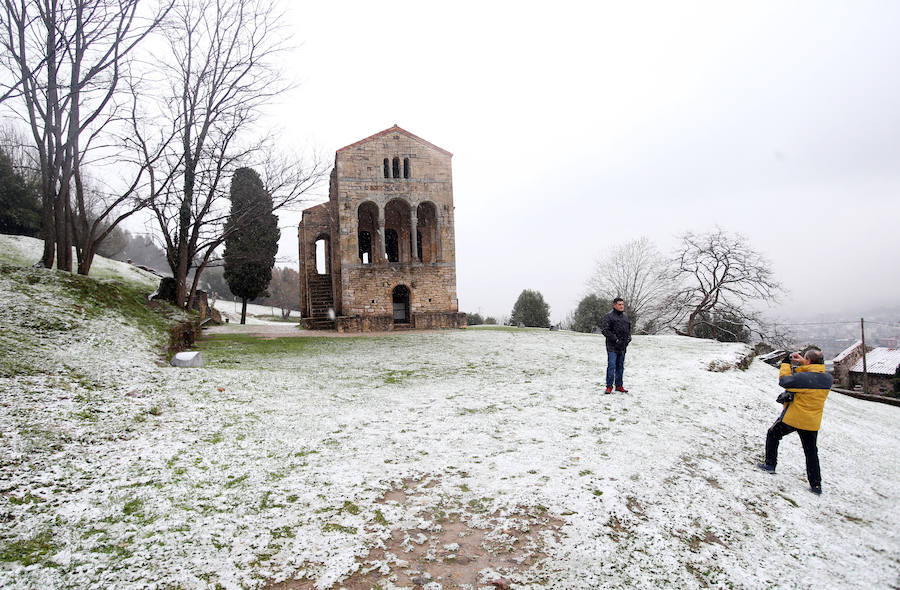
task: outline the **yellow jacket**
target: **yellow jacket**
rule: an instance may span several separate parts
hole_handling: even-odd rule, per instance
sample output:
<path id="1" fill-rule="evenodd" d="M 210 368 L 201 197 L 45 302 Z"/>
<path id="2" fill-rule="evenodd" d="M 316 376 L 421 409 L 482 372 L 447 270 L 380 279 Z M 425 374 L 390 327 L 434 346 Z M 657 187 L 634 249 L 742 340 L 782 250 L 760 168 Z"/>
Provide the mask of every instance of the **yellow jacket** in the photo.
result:
<path id="1" fill-rule="evenodd" d="M 792 372 L 790 363 L 782 363 L 780 368 L 779 385 L 788 391 L 794 393 L 794 400 L 785 404 L 785 409 L 781 420 L 786 424 L 795 428 L 803 430 L 817 431 L 820 427 L 825 401 L 833 383 L 833 377 L 826 373 L 825 364 L 812 364 L 795 367 Z"/>

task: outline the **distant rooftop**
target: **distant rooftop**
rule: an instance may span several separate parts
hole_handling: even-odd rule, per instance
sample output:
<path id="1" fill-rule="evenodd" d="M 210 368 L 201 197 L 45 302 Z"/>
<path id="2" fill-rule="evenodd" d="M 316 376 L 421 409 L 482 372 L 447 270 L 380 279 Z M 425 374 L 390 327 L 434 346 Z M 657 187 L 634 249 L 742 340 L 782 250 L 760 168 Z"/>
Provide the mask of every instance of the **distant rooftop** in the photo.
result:
<path id="1" fill-rule="evenodd" d="M 833 362 L 839 362 L 843 360 L 851 353 L 858 348 L 862 344 L 861 340 L 857 340 L 847 348 L 834 357 Z"/>
<path id="2" fill-rule="evenodd" d="M 884 375 L 893 375 L 900 364 L 900 348 L 875 348 L 866 354 L 866 369 L 868 373 Z M 863 372 L 863 360 L 861 357 L 849 370 L 853 372 Z"/>

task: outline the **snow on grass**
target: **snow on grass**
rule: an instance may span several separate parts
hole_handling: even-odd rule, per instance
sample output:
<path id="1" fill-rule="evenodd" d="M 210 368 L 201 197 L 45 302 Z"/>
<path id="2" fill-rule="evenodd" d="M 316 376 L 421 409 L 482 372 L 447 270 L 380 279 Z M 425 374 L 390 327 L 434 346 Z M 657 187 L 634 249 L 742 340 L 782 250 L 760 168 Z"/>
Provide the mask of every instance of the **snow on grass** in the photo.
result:
<path id="1" fill-rule="evenodd" d="M 150 286 L 151 290 L 158 284 L 159 280 L 157 276 L 132 265 L 108 259 L 101 256 L 96 256 L 91 267 L 90 277 L 101 280 L 106 279 L 117 280 L 140 285 Z M 21 266 L 30 266 L 40 261 L 43 254 L 43 241 L 25 236 L 6 235 L 0 234 L 0 264 L 5 264 Z M 73 262 L 75 257 L 73 248 Z"/>
<path id="2" fill-rule="evenodd" d="M 292 311 L 290 317 L 287 319 L 282 318 L 281 309 L 277 307 L 253 304 L 248 303 L 245 321 L 246 325 L 261 325 L 284 324 L 287 322 L 295 322 L 299 320 L 299 315 L 297 311 Z M 213 306 L 222 314 L 223 318 L 227 317 L 231 323 L 239 323 L 241 315 L 241 302 L 232 300 L 222 299 L 218 299 L 213 302 Z"/>
<path id="3" fill-rule="evenodd" d="M 819 441 L 825 492 L 820 498 L 807 492 L 802 451 L 796 437 L 784 439 L 777 475 L 755 471 L 768 425 L 777 417 L 777 370 L 755 361 L 747 371 L 707 371 L 711 361 L 732 362 L 746 352 L 742 346 L 672 337 L 635 337 L 626 360 L 626 394 L 603 395 L 604 353 L 602 337 L 544 330 L 485 329 L 353 338 L 284 338 L 263 341 L 245 336 L 216 335 L 202 344 L 205 369 L 177 369 L 157 364 L 156 342 L 137 326 L 79 313 L 61 287 L 44 296 L 20 292 L 23 282 L 7 272 L 0 284 L 3 301 L 17 302 L 0 311 L 3 333 L 30 315 L 59 317 L 67 326 L 30 345 L 48 369 L 0 377 L 0 586 L 56 588 L 157 587 L 258 587 L 301 576 L 328 589 L 360 569 L 371 548 L 382 546 L 395 529 L 428 531 L 440 526 L 435 513 L 454 512 L 495 537 L 515 527 L 525 513 L 548 513 L 563 523 L 558 538 L 546 537 L 545 557 L 530 569 L 507 573 L 499 557 L 494 567 L 520 588 L 743 587 L 887 587 L 898 584 L 900 545 L 896 503 L 900 482 L 895 462 L 897 408 L 832 394 L 827 403 Z M 384 502 L 385 497 L 413 481 L 429 483 L 416 488 L 415 502 Z"/>

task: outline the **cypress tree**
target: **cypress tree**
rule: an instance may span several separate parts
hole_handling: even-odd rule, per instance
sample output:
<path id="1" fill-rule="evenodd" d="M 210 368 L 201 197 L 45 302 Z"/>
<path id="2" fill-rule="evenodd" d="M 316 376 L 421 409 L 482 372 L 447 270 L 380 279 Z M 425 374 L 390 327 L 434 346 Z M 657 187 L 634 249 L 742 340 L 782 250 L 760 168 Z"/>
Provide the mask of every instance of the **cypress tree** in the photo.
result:
<path id="1" fill-rule="evenodd" d="M 271 280 L 280 234 L 277 224 L 278 218 L 272 212 L 273 205 L 271 195 L 266 191 L 258 174 L 252 168 L 240 168 L 234 171 L 230 188 L 231 210 L 226 226 L 224 261 L 224 276 L 231 292 L 242 300 L 241 324 L 245 324 L 247 302 L 264 294 Z"/>

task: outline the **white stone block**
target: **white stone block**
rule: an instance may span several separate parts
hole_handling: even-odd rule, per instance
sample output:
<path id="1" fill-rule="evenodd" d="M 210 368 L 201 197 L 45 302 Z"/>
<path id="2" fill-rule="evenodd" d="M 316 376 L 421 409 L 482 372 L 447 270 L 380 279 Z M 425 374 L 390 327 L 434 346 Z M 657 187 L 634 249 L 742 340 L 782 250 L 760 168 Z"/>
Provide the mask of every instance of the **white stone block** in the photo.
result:
<path id="1" fill-rule="evenodd" d="M 203 367 L 203 361 L 201 353 L 197 351 L 193 352 L 179 352 L 174 355 L 171 361 L 171 366 L 182 367 Z"/>

